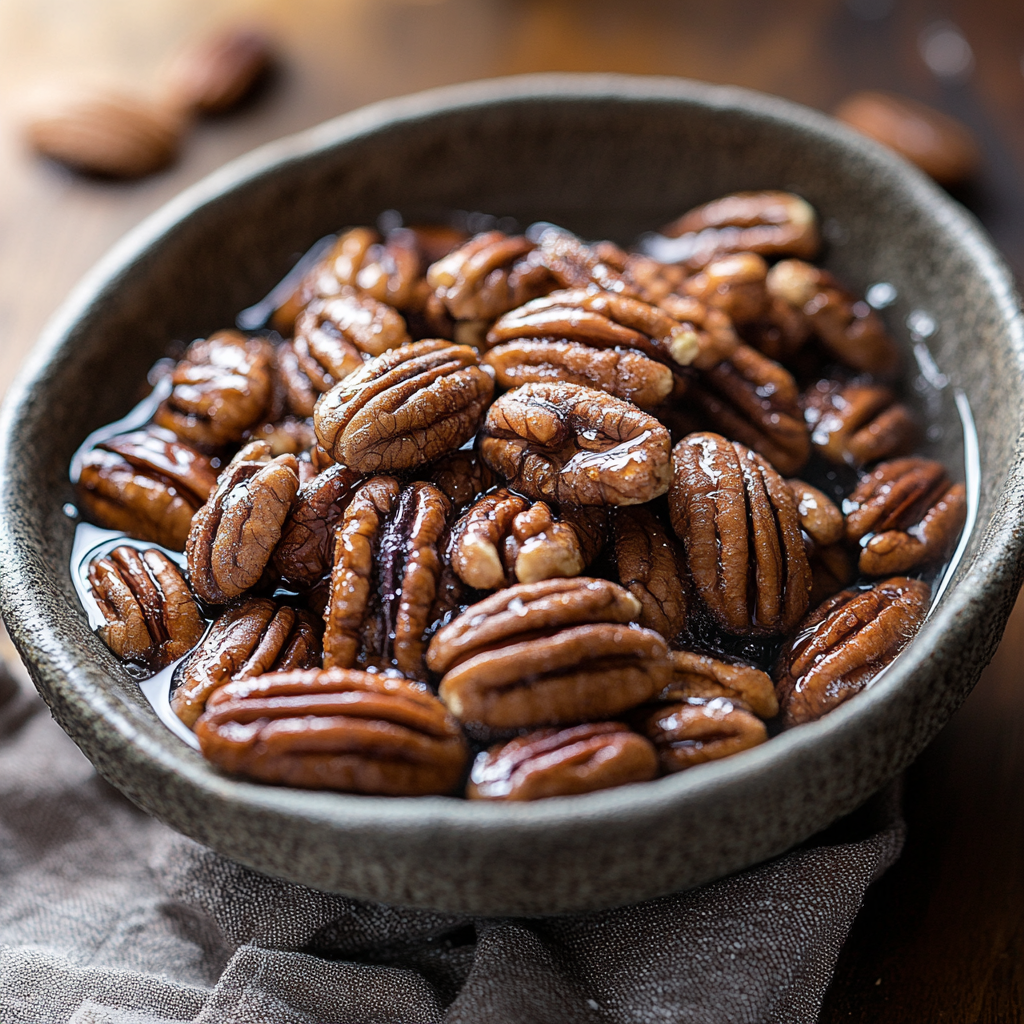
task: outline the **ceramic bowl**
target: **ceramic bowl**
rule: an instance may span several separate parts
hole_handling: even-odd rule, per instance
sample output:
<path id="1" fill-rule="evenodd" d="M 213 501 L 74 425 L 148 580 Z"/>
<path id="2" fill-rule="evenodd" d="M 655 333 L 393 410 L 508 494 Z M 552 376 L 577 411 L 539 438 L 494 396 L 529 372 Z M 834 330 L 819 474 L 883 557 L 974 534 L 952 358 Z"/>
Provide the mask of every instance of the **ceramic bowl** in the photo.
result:
<path id="1" fill-rule="evenodd" d="M 104 776 L 150 814 L 230 857 L 272 875 L 361 898 L 457 912 L 539 914 L 608 907 L 696 885 L 781 853 L 853 809 L 913 760 L 965 698 L 997 644 L 1020 582 L 1022 538 L 1021 396 L 1024 392 L 1024 335 L 1011 278 L 974 220 L 909 166 L 818 113 L 764 95 L 670 79 L 605 76 L 539 76 L 465 85 L 378 104 L 256 151 L 192 187 L 133 231 L 90 273 L 53 320 L 5 408 L 0 439 L 0 578 L 3 615 L 41 693 L 56 718 Z M 389 207 L 418 218 L 458 209 L 557 222 L 587 237 L 627 241 L 700 202 L 733 190 L 782 187 L 803 194 L 820 211 L 827 239 L 826 265 L 857 290 L 879 281 L 894 284 L 899 298 L 883 315 L 921 371 L 921 394 L 943 411 L 931 447 L 956 467 L 965 461 L 958 410 L 973 410 L 979 446 L 966 446 L 974 523 L 954 578 L 916 639 L 876 684 L 820 721 L 796 728 L 753 750 L 640 786 L 519 806 L 483 805 L 450 798 L 371 798 L 257 785 L 223 776 L 160 724 L 137 687 L 90 629 L 72 589 L 68 565 L 74 526 L 61 507 L 75 499 L 67 478 L 70 456 L 90 431 L 126 413 L 150 365 L 173 339 L 188 340 L 232 323 L 237 312 L 260 298 L 315 239 L 346 224 L 370 223 Z"/>

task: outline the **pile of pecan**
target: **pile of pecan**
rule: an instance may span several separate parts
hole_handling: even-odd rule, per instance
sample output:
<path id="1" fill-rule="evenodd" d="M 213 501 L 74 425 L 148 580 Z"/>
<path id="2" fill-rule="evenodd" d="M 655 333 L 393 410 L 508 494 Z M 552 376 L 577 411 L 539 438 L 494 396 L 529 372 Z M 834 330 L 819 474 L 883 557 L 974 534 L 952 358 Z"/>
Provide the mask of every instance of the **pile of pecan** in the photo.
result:
<path id="1" fill-rule="evenodd" d="M 170 371 L 166 397 L 146 427 L 105 439 L 82 455 L 78 501 L 92 521 L 136 538 L 93 560 L 87 573 L 109 647 L 149 672 L 177 663 L 171 703 L 212 762 L 231 774 L 295 786 L 394 795 L 466 793 L 470 799 L 529 800 L 643 781 L 750 748 L 780 729 L 815 719 L 860 691 L 908 644 L 930 607 L 929 584 L 950 554 L 965 521 L 965 492 L 939 463 L 914 455 L 919 423 L 899 395 L 901 354 L 874 311 L 811 261 L 820 250 L 816 213 L 794 194 L 763 192 L 731 195 L 694 209 L 663 229 L 657 247 L 672 263 L 542 225 L 523 237 L 492 230 L 473 236 L 442 226 L 348 230 L 301 280 L 261 332 L 224 330 L 193 343 Z"/>

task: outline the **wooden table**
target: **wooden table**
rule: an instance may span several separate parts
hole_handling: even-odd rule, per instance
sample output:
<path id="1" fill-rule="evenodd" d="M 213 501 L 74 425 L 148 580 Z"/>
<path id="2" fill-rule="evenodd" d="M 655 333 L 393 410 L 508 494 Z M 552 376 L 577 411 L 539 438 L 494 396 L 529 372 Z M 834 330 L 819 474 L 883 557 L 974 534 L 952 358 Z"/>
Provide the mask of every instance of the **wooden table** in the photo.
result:
<path id="1" fill-rule="evenodd" d="M 680 75 L 759 88 L 826 110 L 857 87 L 897 89 L 944 108 L 972 124 L 985 150 L 986 167 L 977 185 L 961 196 L 989 229 L 1019 275 L 1024 268 L 1024 195 L 1018 182 L 1024 160 L 1024 4 L 1011 0 L 718 0 L 269 0 L 6 0 L 0 6 L 0 393 L 5 389 L 45 321 L 79 276 L 125 231 L 161 203 L 226 160 L 261 143 L 371 101 L 431 86 L 496 75 L 545 70 L 591 70 Z M 906 811 L 910 832 L 904 857 L 872 891 L 843 953 L 822 1014 L 822 1021 L 1005 1022 L 1024 1020 L 1024 699 L 1019 686 L 1024 656 L 1024 605 L 1019 605 L 993 663 L 968 702 L 907 776 Z M 198 126 L 173 170 L 143 182 L 124 185 L 83 180 L 25 154 L 14 128 L 26 92 L 56 76 L 105 74 L 143 90 L 152 86 L 157 65 L 181 40 L 207 26 L 237 17 L 250 17 L 272 28 L 286 66 L 260 100 L 233 116 Z M 933 40 L 929 55 L 938 75 L 922 56 L 922 38 Z"/>

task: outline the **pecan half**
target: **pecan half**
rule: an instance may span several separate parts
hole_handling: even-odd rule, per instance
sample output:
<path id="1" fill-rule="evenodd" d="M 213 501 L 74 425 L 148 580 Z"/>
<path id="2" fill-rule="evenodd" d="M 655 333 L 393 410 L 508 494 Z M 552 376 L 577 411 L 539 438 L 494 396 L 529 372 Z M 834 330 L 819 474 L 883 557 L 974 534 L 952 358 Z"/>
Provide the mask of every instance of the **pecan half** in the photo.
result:
<path id="1" fill-rule="evenodd" d="M 410 341 L 405 322 L 395 308 L 346 286 L 337 296 L 311 302 L 296 319 L 295 340 L 303 339 L 310 354 L 336 381 L 361 365 L 360 353 L 374 357 Z M 356 351 L 356 363 L 352 366 L 351 349 Z"/>
<path id="2" fill-rule="evenodd" d="M 721 696 L 708 700 L 693 698 L 682 702 L 665 705 L 647 716 L 639 726 L 654 744 L 662 772 L 674 773 L 704 762 L 720 759 L 761 744 L 768 739 L 765 724 L 752 714 Z"/>
<path id="3" fill-rule="evenodd" d="M 495 474 L 482 460 L 474 449 L 463 448 L 444 456 L 425 472 L 425 477 L 442 491 L 449 499 L 456 510 L 465 508 L 484 492 L 491 489 L 497 482 Z"/>
<path id="4" fill-rule="evenodd" d="M 284 393 L 287 411 L 293 415 L 303 418 L 312 418 L 316 401 L 321 392 L 316 389 L 306 369 L 314 369 L 315 360 L 309 355 L 307 347 L 303 349 L 301 361 L 297 350 L 291 340 L 279 345 L 275 350 L 275 373 L 278 384 Z"/>
<path id="5" fill-rule="evenodd" d="M 811 580 L 795 499 L 788 485 L 763 458 L 738 443 L 710 432 L 688 436 L 673 448 L 673 479 L 669 497 L 672 526 L 684 543 L 688 566 L 698 593 L 716 622 L 728 632 L 741 635 L 767 635 L 788 632 L 806 611 Z"/>
<path id="6" fill-rule="evenodd" d="M 153 670 L 161 668 L 186 654 L 201 638 L 205 629 L 205 622 L 177 565 L 158 549 L 141 550 L 122 545 L 101 558 L 94 559 L 87 568 L 90 590 L 106 622 L 98 631 L 105 643 L 122 659 L 139 663 Z"/>
<path id="7" fill-rule="evenodd" d="M 783 650 L 775 667 L 776 689 L 785 724 L 792 725 L 816 719 L 863 689 L 908 644 L 922 624 L 930 602 L 930 587 L 921 581 L 899 576 L 879 583 L 869 590 L 847 589 L 828 599 L 801 622 L 791 642 Z"/>
<path id="8" fill-rule="evenodd" d="M 766 313 L 769 303 L 766 281 L 768 266 L 763 257 L 751 252 L 740 252 L 713 261 L 683 284 L 682 292 L 722 311 L 736 324 L 755 321 Z"/>
<path id="9" fill-rule="evenodd" d="M 427 662 L 429 669 L 443 676 L 438 694 L 459 720 L 499 729 L 607 719 L 650 698 L 667 683 L 671 671 L 665 640 L 652 631 L 627 624 L 639 614 L 639 602 L 626 591 L 609 581 L 579 577 L 510 586 L 475 604 L 437 632 L 428 649 Z"/>
<path id="10" fill-rule="evenodd" d="M 788 483 L 796 501 L 800 526 L 816 545 L 827 546 L 841 542 L 845 536 L 845 525 L 843 517 L 837 506 L 820 490 L 801 480 L 789 479 Z"/>
<path id="11" fill-rule="evenodd" d="M 178 669 L 170 706 L 185 724 L 192 727 L 202 713 L 211 694 L 219 687 L 234 679 L 248 679 L 268 673 L 317 667 L 321 654 L 320 628 L 313 616 L 307 611 L 280 604 L 267 598 L 252 598 L 228 607 L 214 622 L 206 636 Z"/>
<path id="12" fill-rule="evenodd" d="M 772 680 L 766 673 L 750 665 L 737 661 L 727 661 L 720 656 L 714 656 L 686 650 L 673 650 L 671 654 L 673 665 L 672 680 L 659 696 L 661 701 L 684 702 L 692 698 L 707 700 L 722 697 L 730 701 L 735 707 L 749 711 L 763 719 L 773 718 L 778 712 L 779 708 Z"/>
<path id="13" fill-rule="evenodd" d="M 332 669 L 274 674 L 228 684 L 215 692 L 195 729 L 204 755 L 224 770 L 264 781 L 308 788 L 383 795 L 420 795 L 449 793 L 458 783 L 468 758 L 466 744 L 458 725 L 426 688 L 403 679 L 351 670 Z"/>
<path id="14" fill-rule="evenodd" d="M 809 604 L 814 607 L 844 588 L 850 586 L 856 577 L 856 559 L 851 554 L 845 542 L 823 546 L 810 542 L 808 546 L 808 554 L 812 575 L 812 584 Z"/>
<path id="15" fill-rule="evenodd" d="M 872 576 L 905 572 L 918 566 L 942 560 L 949 554 L 966 520 L 966 490 L 962 484 L 952 484 L 942 463 L 920 458 L 908 458 L 882 463 L 863 478 L 844 504 L 847 513 L 846 530 L 848 539 L 861 545 L 859 569 Z"/>
<path id="16" fill-rule="evenodd" d="M 649 741 L 618 723 L 603 722 L 585 724 L 564 729 L 540 729 L 495 746 L 477 756 L 472 768 L 466 795 L 471 799 L 504 800 L 531 800 L 590 792 L 653 779 L 657 773 L 657 756 Z"/>
<path id="17" fill-rule="evenodd" d="M 614 556 L 619 582 L 640 602 L 641 608 L 637 621 L 643 626 L 654 630 L 670 640 L 686 628 L 687 604 L 683 559 L 674 538 L 669 535 L 655 515 L 646 507 L 617 508 L 613 521 Z"/>
<path id="18" fill-rule="evenodd" d="M 576 236 L 562 228 L 549 226 L 540 233 L 534 255 L 535 261 L 548 269 L 560 288 L 586 288 L 593 286 L 611 292 L 627 295 L 636 295 L 636 290 L 623 275 L 627 254 L 611 243 L 605 242 L 592 247 L 585 244 Z"/>
<path id="19" fill-rule="evenodd" d="M 811 443 L 830 461 L 837 464 L 862 465 L 907 454 L 911 451 L 918 436 L 918 429 L 910 410 L 896 399 L 894 392 L 884 386 L 854 382 L 847 384 L 824 378 L 806 391 L 803 397 L 805 419 L 810 429 Z"/>
<path id="20" fill-rule="evenodd" d="M 281 531 L 299 487 L 298 464 L 294 456 L 284 455 L 271 459 L 269 447 L 265 442 L 252 442 L 240 451 L 225 469 L 208 501 L 194 517 L 186 545 L 189 575 L 193 591 L 209 604 L 223 604 L 240 595 L 258 583 L 281 536 Z"/>
<path id="21" fill-rule="evenodd" d="M 247 430 L 266 418 L 273 396 L 274 351 L 265 338 L 247 337 L 236 331 L 224 330 L 192 343 L 172 374 L 172 392 L 154 415 L 154 422 L 171 430 L 184 441 L 203 447 L 216 448 L 228 443 L 240 441 Z"/>
<path id="22" fill-rule="evenodd" d="M 178 551 L 184 548 L 193 516 L 207 499 L 216 483 L 216 474 L 209 459 L 181 441 L 170 431 L 151 426 L 143 430 L 115 436 L 102 442 L 84 455 L 76 488 L 78 501 L 89 518 L 104 527 Z"/>
<path id="23" fill-rule="evenodd" d="M 574 384 L 529 384 L 503 395 L 489 408 L 478 442 L 480 454 L 489 466 L 508 480 L 514 489 L 532 498 L 579 505 L 623 505 L 644 503 L 666 492 L 670 474 L 668 432 L 655 418 L 614 397 Z"/>
<path id="24" fill-rule="evenodd" d="M 493 378 L 479 366 L 474 349 L 437 340 L 409 344 L 375 358 L 326 393 L 317 403 L 314 418 L 318 441 L 335 460 L 363 473 L 409 469 L 421 466 L 462 445 L 474 435 L 494 392 Z"/>

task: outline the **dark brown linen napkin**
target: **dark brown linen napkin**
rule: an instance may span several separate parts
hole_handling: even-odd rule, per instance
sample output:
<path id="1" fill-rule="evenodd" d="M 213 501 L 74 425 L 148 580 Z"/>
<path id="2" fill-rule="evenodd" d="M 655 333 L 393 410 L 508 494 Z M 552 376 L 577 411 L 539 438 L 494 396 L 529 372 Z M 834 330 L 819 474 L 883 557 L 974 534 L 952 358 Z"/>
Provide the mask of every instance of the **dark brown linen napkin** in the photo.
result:
<path id="1" fill-rule="evenodd" d="M 696 890 L 602 913 L 542 919 L 478 919 L 396 908 L 337 897 L 259 875 L 196 844 L 142 814 L 101 779 L 24 684 L 15 690 L 0 677 L 0 1020 L 5 1024 L 433 1024 L 694 1024 L 814 1022 L 840 949 L 869 885 L 898 857 L 904 836 L 894 789 L 827 833 L 785 857 Z"/>

